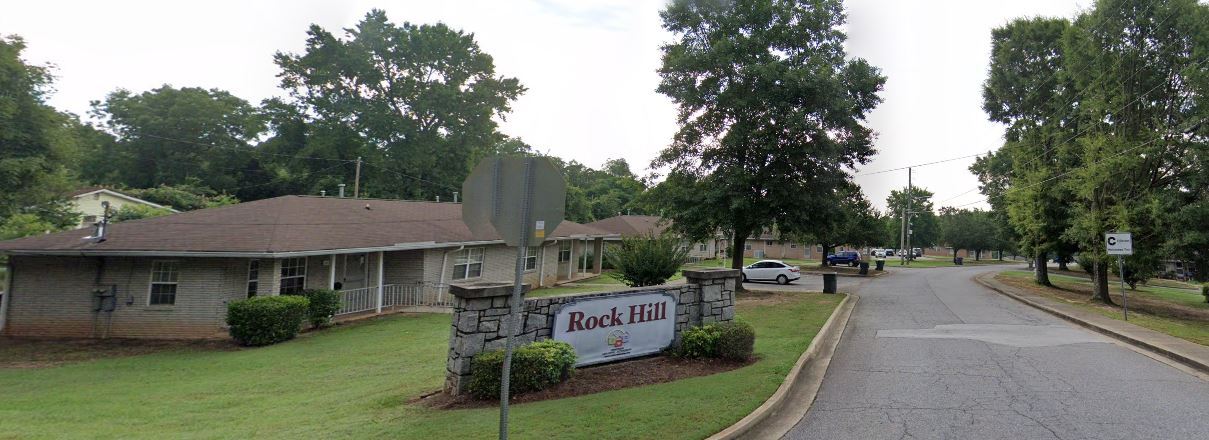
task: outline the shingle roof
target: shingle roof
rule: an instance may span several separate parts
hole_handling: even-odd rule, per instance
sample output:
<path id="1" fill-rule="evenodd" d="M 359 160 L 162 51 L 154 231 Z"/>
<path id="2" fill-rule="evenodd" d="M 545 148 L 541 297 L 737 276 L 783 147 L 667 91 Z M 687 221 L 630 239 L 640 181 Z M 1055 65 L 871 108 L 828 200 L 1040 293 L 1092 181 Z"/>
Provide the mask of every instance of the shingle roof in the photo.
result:
<path id="1" fill-rule="evenodd" d="M 496 235 L 474 236 L 461 220 L 461 204 L 450 203 L 298 196 L 284 196 L 274 198 L 109 225 L 105 241 L 98 243 L 82 239 L 93 232 L 93 227 L 0 242 L 0 252 L 62 253 L 66 251 L 94 254 L 142 252 L 183 253 L 249 253 L 268 254 L 350 249 L 359 249 L 428 244 L 450 244 L 500 240 Z M 559 238 L 575 236 L 602 237 L 614 234 L 574 222 L 564 221 L 548 238 Z"/>
<path id="2" fill-rule="evenodd" d="M 651 234 L 660 235 L 671 226 L 671 221 L 658 216 L 638 215 L 620 215 L 586 224 L 591 227 L 612 233 L 619 234 L 625 237 L 638 236 L 643 236 Z"/>

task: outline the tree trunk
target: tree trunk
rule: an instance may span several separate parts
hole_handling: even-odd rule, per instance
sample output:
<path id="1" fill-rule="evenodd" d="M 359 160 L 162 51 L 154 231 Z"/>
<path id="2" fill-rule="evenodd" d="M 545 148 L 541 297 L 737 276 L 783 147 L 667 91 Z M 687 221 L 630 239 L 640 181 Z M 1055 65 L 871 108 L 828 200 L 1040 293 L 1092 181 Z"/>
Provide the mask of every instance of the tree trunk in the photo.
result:
<path id="1" fill-rule="evenodd" d="M 976 250 L 975 251 L 975 259 L 976 261 L 980 261 L 981 254 L 982 250 L 980 249 Z"/>
<path id="2" fill-rule="evenodd" d="M 827 256 L 834 254 L 835 245 L 821 244 L 823 247 L 823 253 L 821 256 L 821 262 L 820 264 L 822 268 L 828 266 Z"/>
<path id="3" fill-rule="evenodd" d="M 1047 252 L 1038 252 L 1035 258 L 1034 267 L 1035 283 L 1041 285 L 1048 286 L 1052 285 L 1048 277 L 1047 256 Z"/>
<path id="4" fill-rule="evenodd" d="M 958 256 L 958 250 L 955 246 L 953 249 L 953 256 L 952 260 L 955 264 Z"/>
<path id="5" fill-rule="evenodd" d="M 1105 262 L 1098 262 L 1093 265 L 1093 300 L 1097 300 L 1105 304 L 1115 305 L 1109 294 L 1109 286 L 1108 279 L 1109 265 Z"/>
<path id="6" fill-rule="evenodd" d="M 732 242 L 731 268 L 742 271 L 744 259 L 744 248 L 748 233 L 741 234 L 735 232 Z M 744 291 L 743 278 L 741 275 L 736 282 L 736 291 Z"/>
<path id="7" fill-rule="evenodd" d="M 1059 271 L 1069 271 L 1068 267 L 1067 262 L 1070 256 L 1059 253 Z"/>

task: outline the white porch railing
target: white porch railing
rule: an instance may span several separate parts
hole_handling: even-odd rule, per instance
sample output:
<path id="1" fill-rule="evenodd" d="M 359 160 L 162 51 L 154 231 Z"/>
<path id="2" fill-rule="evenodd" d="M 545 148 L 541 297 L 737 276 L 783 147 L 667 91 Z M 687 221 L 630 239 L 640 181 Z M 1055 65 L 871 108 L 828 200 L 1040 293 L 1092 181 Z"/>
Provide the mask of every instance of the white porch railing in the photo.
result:
<path id="1" fill-rule="evenodd" d="M 448 291 L 448 286 L 424 283 L 418 284 L 388 284 L 383 286 L 381 307 L 411 307 L 415 306 L 438 307 L 452 307 L 452 301 Z M 377 310 L 379 306 L 378 302 L 377 287 L 373 287 L 341 290 L 341 308 L 335 316 Z"/>

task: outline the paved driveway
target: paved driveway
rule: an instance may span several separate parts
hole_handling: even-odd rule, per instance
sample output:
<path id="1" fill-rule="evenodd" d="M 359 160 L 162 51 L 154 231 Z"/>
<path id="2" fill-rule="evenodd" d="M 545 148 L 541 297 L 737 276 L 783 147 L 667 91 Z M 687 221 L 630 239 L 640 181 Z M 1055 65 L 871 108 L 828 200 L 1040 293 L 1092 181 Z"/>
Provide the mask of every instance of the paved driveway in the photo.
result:
<path id="1" fill-rule="evenodd" d="M 918 438 L 985 439 L 997 438 L 1030 439 L 1205 439 L 1209 438 L 1209 383 L 1147 357 L 1113 341 L 992 292 L 971 281 L 973 275 L 1002 268 L 988 267 L 898 269 L 895 274 L 859 285 L 860 298 L 812 408 L 785 437 L 793 439 L 881 439 Z"/>

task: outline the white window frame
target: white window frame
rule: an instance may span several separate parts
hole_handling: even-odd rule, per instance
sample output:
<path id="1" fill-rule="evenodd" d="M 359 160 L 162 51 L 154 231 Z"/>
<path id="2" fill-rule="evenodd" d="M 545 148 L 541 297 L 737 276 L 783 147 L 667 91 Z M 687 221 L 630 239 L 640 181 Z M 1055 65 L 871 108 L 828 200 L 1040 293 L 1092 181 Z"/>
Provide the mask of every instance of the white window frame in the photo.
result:
<path id="1" fill-rule="evenodd" d="M 707 244 L 699 244 L 699 251 L 703 251 L 701 252 L 707 251 Z"/>
<path id="2" fill-rule="evenodd" d="M 259 295 L 259 286 L 260 260 L 256 259 L 251 259 L 248 263 L 245 294 L 249 298 Z M 253 277 L 253 267 L 255 264 L 255 277 Z M 255 287 L 252 286 L 255 282 Z"/>
<path id="3" fill-rule="evenodd" d="M 163 307 L 170 307 L 175 305 L 175 300 L 178 293 L 180 272 L 180 265 L 178 260 L 153 260 L 150 268 L 148 292 L 146 305 L 150 306 Z M 153 293 L 156 285 L 172 285 L 172 299 L 171 303 L 166 303 L 152 304 Z M 156 281 L 157 265 L 170 264 L 173 270 L 167 273 L 175 273 L 175 279 L 168 281 Z"/>
<path id="4" fill-rule="evenodd" d="M 301 289 L 296 293 L 291 294 L 301 294 L 306 288 L 306 276 L 308 264 L 308 257 L 294 257 L 292 258 L 286 258 L 281 260 L 281 265 L 278 271 L 279 278 L 278 289 L 278 295 L 288 294 L 283 292 L 286 279 L 302 279 Z M 282 272 L 287 268 L 286 263 L 293 260 L 300 260 L 302 261 L 300 274 L 288 276 L 284 276 Z"/>
<path id="5" fill-rule="evenodd" d="M 475 248 L 466 248 L 460 251 L 455 254 L 453 267 L 452 280 L 461 280 L 476 279 L 481 277 L 485 264 L 485 249 L 480 246 Z M 471 276 L 471 266 L 478 265 L 478 274 Z M 459 275 L 459 266 L 462 266 L 461 272 Z"/>
<path id="6" fill-rule="evenodd" d="M 752 245 L 749 243 L 745 243 L 744 246 L 744 250 L 752 250 Z"/>
<path id="7" fill-rule="evenodd" d="M 524 272 L 532 272 L 536 270 L 538 264 L 539 246 L 532 246 L 527 248 L 525 257 L 525 261 Z"/>
<path id="8" fill-rule="evenodd" d="M 559 254 L 558 263 L 571 262 L 571 257 L 573 242 L 569 241 L 559 241 Z"/>

